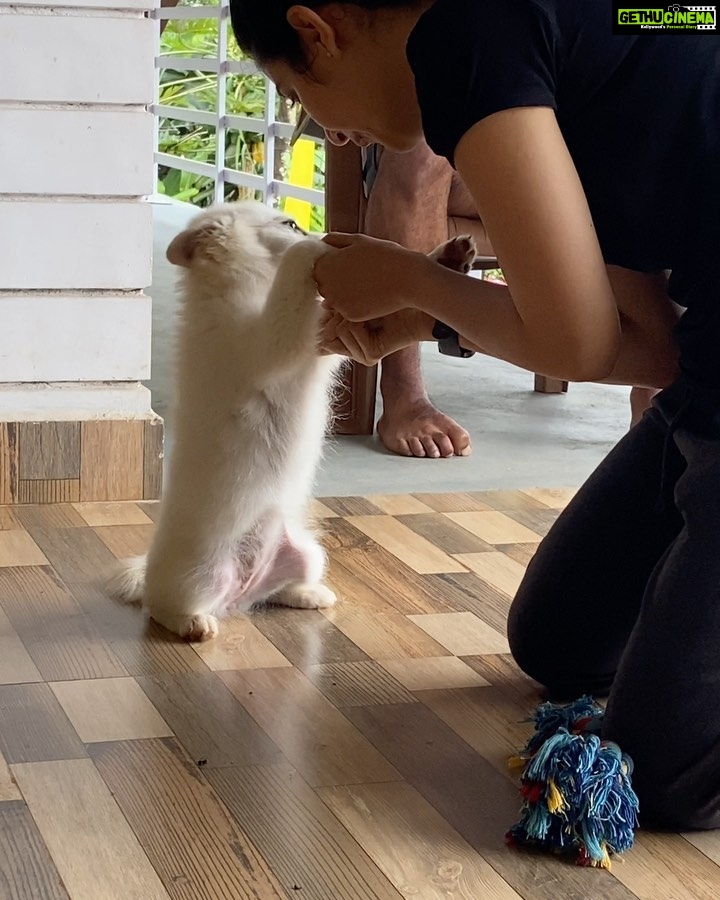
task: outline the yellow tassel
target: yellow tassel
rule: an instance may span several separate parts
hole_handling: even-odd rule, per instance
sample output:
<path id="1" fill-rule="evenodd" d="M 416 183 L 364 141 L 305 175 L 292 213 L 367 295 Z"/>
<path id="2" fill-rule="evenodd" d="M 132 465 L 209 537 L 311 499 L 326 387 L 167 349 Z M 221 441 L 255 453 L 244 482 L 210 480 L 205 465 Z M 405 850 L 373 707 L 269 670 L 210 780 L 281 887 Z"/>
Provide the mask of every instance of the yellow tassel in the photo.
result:
<path id="1" fill-rule="evenodd" d="M 512 770 L 513 769 L 520 769 L 524 768 L 527 762 L 526 758 L 515 756 L 513 756 L 508 759 L 508 768 Z"/>
<path id="2" fill-rule="evenodd" d="M 547 803 L 548 811 L 552 814 L 560 813 L 569 807 L 561 793 L 552 779 L 548 781 L 547 798 Z"/>
<path id="3" fill-rule="evenodd" d="M 593 867 L 600 868 L 610 871 L 612 868 L 612 864 L 611 859 L 606 849 L 603 845 L 603 855 L 602 859 L 593 862 Z"/>

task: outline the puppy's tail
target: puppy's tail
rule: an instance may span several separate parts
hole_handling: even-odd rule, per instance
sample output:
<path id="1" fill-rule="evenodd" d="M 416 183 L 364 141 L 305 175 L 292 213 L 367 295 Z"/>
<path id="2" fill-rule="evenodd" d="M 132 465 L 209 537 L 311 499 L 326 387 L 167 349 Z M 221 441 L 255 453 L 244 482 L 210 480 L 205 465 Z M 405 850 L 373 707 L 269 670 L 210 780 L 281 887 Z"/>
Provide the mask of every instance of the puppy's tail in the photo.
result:
<path id="1" fill-rule="evenodd" d="M 146 569 L 146 557 L 141 556 L 121 561 L 117 570 L 108 583 L 108 592 L 116 601 L 126 604 L 137 604 L 142 602 L 144 593 Z"/>

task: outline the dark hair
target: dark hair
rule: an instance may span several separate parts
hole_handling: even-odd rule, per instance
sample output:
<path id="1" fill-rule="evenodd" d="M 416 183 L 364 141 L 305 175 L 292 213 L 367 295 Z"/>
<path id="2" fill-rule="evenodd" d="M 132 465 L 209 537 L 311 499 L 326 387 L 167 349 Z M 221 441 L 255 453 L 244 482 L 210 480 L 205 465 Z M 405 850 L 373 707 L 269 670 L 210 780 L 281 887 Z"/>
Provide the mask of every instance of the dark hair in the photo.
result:
<path id="1" fill-rule="evenodd" d="M 261 62 L 275 60 L 283 61 L 297 69 L 303 69 L 306 63 L 298 33 L 287 23 L 287 10 L 299 3 L 315 11 L 330 4 L 330 0 L 230 0 L 231 23 L 239 46 L 247 55 Z M 349 0 L 348 4 L 365 10 L 395 9 L 408 8 L 418 5 L 419 0 Z"/>

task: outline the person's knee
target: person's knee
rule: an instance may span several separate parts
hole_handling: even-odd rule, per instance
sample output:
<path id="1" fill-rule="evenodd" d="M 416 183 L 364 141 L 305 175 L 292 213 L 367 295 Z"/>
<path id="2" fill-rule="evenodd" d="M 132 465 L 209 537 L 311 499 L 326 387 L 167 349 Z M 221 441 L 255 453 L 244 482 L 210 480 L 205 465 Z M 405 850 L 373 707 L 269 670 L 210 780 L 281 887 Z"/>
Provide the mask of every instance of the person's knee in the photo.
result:
<path id="1" fill-rule="evenodd" d="M 523 581 L 510 607 L 507 622 L 507 637 L 511 654 L 518 667 L 527 675 L 541 684 L 547 685 L 550 672 L 548 647 L 543 631 L 538 629 L 534 612 L 535 602 L 524 586 Z"/>
<path id="2" fill-rule="evenodd" d="M 527 615 L 521 604 L 514 603 L 508 616 L 507 634 L 510 651 L 515 663 L 522 672 L 540 685 L 547 689 L 548 695 L 557 700 L 573 700 L 578 692 L 574 685 L 568 684 L 569 673 L 566 669 L 553 646 L 552 638 L 547 629 L 538 628 L 532 617 Z"/>
<path id="3" fill-rule="evenodd" d="M 510 608 L 507 623 L 507 634 L 510 651 L 516 664 L 524 673 L 544 687 L 549 698 L 557 702 L 570 702 L 585 694 L 607 696 L 614 679 L 616 666 L 614 660 L 609 659 L 601 640 L 597 646 L 583 641 L 576 617 L 563 621 L 564 609 L 553 609 L 547 598 L 553 594 L 549 587 L 526 575 Z"/>

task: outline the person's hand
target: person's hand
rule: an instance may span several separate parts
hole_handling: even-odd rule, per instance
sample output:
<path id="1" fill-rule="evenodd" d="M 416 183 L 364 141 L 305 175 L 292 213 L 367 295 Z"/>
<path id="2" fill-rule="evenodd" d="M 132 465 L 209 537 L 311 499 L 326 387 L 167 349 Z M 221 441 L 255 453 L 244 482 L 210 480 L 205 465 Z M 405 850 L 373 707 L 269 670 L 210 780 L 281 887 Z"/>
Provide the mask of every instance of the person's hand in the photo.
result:
<path id="1" fill-rule="evenodd" d="M 393 352 L 421 341 L 430 339 L 434 320 L 422 312 L 411 309 L 405 309 L 379 318 L 363 322 L 350 322 L 336 311 L 328 310 L 321 324 L 320 343 L 320 353 L 325 354 L 336 354 L 350 358 L 366 366 L 374 365 L 383 358 Z"/>
<path id="2" fill-rule="evenodd" d="M 339 313 L 348 322 L 358 322 L 381 317 L 411 306 L 417 280 L 422 277 L 422 266 L 428 262 L 425 256 L 407 250 L 392 242 L 379 240 L 362 235 L 329 234 L 323 240 L 335 249 L 319 257 L 314 269 L 314 277 L 326 308 Z"/>

